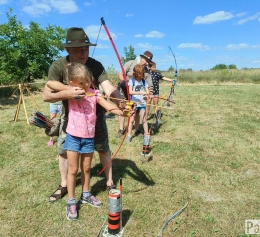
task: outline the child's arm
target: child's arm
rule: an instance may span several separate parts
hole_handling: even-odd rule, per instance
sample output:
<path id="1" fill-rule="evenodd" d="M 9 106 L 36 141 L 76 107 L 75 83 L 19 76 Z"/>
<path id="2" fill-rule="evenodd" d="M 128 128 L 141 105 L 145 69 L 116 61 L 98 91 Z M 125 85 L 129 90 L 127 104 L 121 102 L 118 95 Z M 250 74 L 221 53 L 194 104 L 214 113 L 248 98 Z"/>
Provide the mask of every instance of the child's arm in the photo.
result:
<path id="1" fill-rule="evenodd" d="M 115 104 L 110 103 L 102 97 L 100 96 L 98 96 L 97 102 L 104 108 L 108 111 L 116 115 L 123 116 L 124 116 L 124 112 L 118 108 Z"/>
<path id="2" fill-rule="evenodd" d="M 55 91 L 60 91 L 67 90 L 69 89 L 69 85 L 66 85 L 58 81 L 56 81 L 52 80 L 47 82 L 47 86 L 51 89 Z"/>
<path id="3" fill-rule="evenodd" d="M 164 76 L 161 78 L 166 81 L 172 82 L 174 80 L 169 78 L 168 78 Z"/>
<path id="4" fill-rule="evenodd" d="M 134 91 L 132 90 L 132 86 L 129 86 L 129 94 L 132 95 L 146 95 L 147 93 L 146 91 Z M 149 90 L 148 90 L 148 94 L 149 94 Z"/>
<path id="5" fill-rule="evenodd" d="M 148 85 L 146 82 L 145 93 L 146 93 L 143 97 L 144 100 L 146 100 L 150 98 L 148 86 Z"/>

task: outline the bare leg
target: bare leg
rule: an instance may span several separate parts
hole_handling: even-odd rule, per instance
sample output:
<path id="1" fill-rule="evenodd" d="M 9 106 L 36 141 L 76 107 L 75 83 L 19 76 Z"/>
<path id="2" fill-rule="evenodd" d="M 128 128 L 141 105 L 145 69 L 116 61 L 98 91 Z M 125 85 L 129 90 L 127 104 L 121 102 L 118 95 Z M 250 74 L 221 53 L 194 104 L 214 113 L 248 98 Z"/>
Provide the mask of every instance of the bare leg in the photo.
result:
<path id="1" fill-rule="evenodd" d="M 85 192 L 90 191 L 90 176 L 91 164 L 93 156 L 93 153 L 88 153 L 86 154 L 82 154 L 81 157 L 81 175 L 82 191 Z"/>
<path id="2" fill-rule="evenodd" d="M 140 117 L 139 113 L 136 113 L 135 118 L 135 126 L 134 124 L 135 128 L 135 131 L 139 130 L 140 118 Z"/>
<path id="3" fill-rule="evenodd" d="M 107 166 L 105 170 L 104 170 L 107 181 L 107 186 L 111 186 L 113 184 L 112 175 L 112 163 L 110 162 L 108 166 Z M 110 151 L 106 151 L 108 152 L 99 152 L 100 160 L 103 167 L 110 161 L 111 157 Z"/>
<path id="4" fill-rule="evenodd" d="M 60 154 L 59 157 L 59 167 L 61 178 L 61 185 L 62 187 L 66 187 L 67 185 L 67 181 L 68 165 L 67 154 Z"/>
<path id="5" fill-rule="evenodd" d="M 68 164 L 67 155 L 65 154 L 60 154 L 58 158 L 59 169 L 60 171 L 61 179 L 61 183 L 62 191 L 63 189 L 66 193 L 66 189 L 64 187 L 68 187 L 67 186 L 67 180 Z M 52 202 L 57 200 L 59 198 L 55 197 L 55 193 L 57 195 L 61 195 L 63 196 L 62 192 L 59 188 L 54 194 L 53 192 L 54 196 L 51 195 L 48 200 Z"/>
<path id="6" fill-rule="evenodd" d="M 124 124 L 125 118 L 122 116 L 118 116 L 119 120 L 119 129 L 122 130 L 124 129 Z"/>
<path id="7" fill-rule="evenodd" d="M 146 114 L 145 110 L 140 110 L 140 117 L 141 117 L 144 130 L 144 134 L 148 134 L 149 133 L 148 128 L 148 124 L 146 119 L 146 115 L 145 112 Z"/>
<path id="8" fill-rule="evenodd" d="M 67 151 L 68 157 L 68 167 L 67 180 L 68 198 L 68 199 L 72 199 L 75 198 L 75 194 L 76 178 L 79 166 L 79 155 L 77 152 L 71 151 Z"/>
<path id="9" fill-rule="evenodd" d="M 153 104 L 156 105 L 155 114 L 157 113 L 157 106 L 159 99 L 160 98 L 153 98 Z"/>
<path id="10" fill-rule="evenodd" d="M 130 116 L 130 119 L 128 127 L 128 135 L 131 136 L 133 127 L 134 119 L 136 119 L 132 116 L 131 118 Z"/>
<path id="11" fill-rule="evenodd" d="M 152 98 L 148 98 L 150 99 L 147 99 L 147 103 L 145 104 L 147 104 L 146 109 L 146 119 L 147 121 L 148 117 L 150 111 L 150 107 L 152 100 Z"/>

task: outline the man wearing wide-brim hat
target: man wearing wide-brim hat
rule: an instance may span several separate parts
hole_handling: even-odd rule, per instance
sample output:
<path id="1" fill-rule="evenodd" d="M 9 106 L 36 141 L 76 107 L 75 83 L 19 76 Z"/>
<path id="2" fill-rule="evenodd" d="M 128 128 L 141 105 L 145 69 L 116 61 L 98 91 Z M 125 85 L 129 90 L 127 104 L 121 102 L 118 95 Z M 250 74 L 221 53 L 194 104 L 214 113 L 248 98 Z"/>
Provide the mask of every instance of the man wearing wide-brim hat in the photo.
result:
<path id="1" fill-rule="evenodd" d="M 66 74 L 66 66 L 71 62 L 79 62 L 86 65 L 86 66 L 91 72 L 93 76 L 93 86 L 98 89 L 100 84 L 106 95 L 110 97 L 122 99 L 122 97 L 119 92 L 110 82 L 102 64 L 89 56 L 89 47 L 97 45 L 91 43 L 83 28 L 72 27 L 68 29 L 67 33 L 66 42 L 61 44 L 65 48 L 68 53 L 68 55 L 53 62 L 49 70 L 48 76 L 48 80 L 55 80 L 67 85 Z M 63 102 L 64 114 L 64 118 L 62 121 L 60 133 L 58 139 L 59 167 L 61 178 L 61 183 L 56 191 L 51 195 L 49 200 L 52 202 L 62 198 L 67 192 L 67 185 L 66 181 L 67 175 L 67 159 L 66 152 L 63 147 L 63 145 L 66 135 L 65 131 L 66 131 L 68 111 L 68 99 L 77 99 L 79 100 L 85 96 L 85 90 L 75 87 L 68 87 L 67 90 L 58 92 L 54 91 L 45 86 L 42 95 L 45 102 L 54 102 L 62 100 Z M 104 115 L 105 117 L 104 110 L 101 106 L 97 104 L 96 115 L 97 113 L 97 118 L 95 132 L 95 148 L 98 152 L 103 166 L 107 164 L 111 158 L 109 145 L 108 142 L 108 133 Z M 112 169 L 111 164 L 105 169 L 105 174 L 107 179 L 106 188 L 108 190 L 115 187 L 112 178 Z M 115 99 L 116 100 L 111 99 L 119 108 L 124 109 L 125 107 L 125 103 Z"/>
<path id="2" fill-rule="evenodd" d="M 145 59 L 147 63 L 153 63 L 152 58 L 153 58 L 153 54 L 149 51 L 146 51 L 142 54 L 140 54 L 141 57 Z"/>
<path id="3" fill-rule="evenodd" d="M 150 51 L 146 51 L 142 54 L 140 54 L 140 57 L 138 57 L 134 60 L 127 61 L 124 65 L 124 69 L 126 74 L 126 78 L 128 82 L 132 77 L 133 79 L 133 71 L 134 67 L 138 64 L 142 65 L 145 69 L 145 79 L 148 85 L 149 92 L 151 97 L 153 96 L 153 84 L 150 72 L 147 66 L 148 66 L 149 63 L 153 63 L 152 59 L 153 55 Z M 127 98 L 127 94 L 126 92 L 124 78 L 122 73 L 121 71 L 118 75 L 120 82 L 118 86 L 118 89 L 120 90 L 122 97 L 123 95 L 126 99 Z M 124 117 L 119 116 L 119 129 L 117 134 L 117 138 L 123 136 L 125 131 L 124 126 Z M 139 135 L 141 133 L 139 129 L 139 116 L 136 116 L 135 123 L 135 136 Z M 147 104 L 151 104 L 151 98 L 149 98 L 148 97 Z"/>

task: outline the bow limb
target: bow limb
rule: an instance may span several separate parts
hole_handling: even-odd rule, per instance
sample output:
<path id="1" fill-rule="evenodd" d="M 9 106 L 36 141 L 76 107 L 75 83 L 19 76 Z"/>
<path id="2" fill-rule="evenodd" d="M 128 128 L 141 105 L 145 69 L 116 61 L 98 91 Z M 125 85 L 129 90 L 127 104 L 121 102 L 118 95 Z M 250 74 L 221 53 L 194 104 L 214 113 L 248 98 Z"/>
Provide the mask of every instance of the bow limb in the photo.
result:
<path id="1" fill-rule="evenodd" d="M 176 74 L 178 70 L 177 67 L 177 62 L 174 54 L 170 46 L 168 46 L 174 58 L 175 62 L 175 72 Z M 177 75 L 178 77 L 178 74 Z M 175 76 L 176 76 L 176 75 L 175 74 Z"/>
<path id="2" fill-rule="evenodd" d="M 164 230 L 171 220 L 172 220 L 177 217 L 185 210 L 189 203 L 189 197 L 188 200 L 184 206 L 170 217 L 164 224 L 160 230 L 157 236 L 158 237 L 162 237 L 163 230 Z"/>
<path id="3" fill-rule="evenodd" d="M 129 103 L 130 101 L 130 96 L 129 92 L 128 83 L 126 78 L 126 74 L 124 69 L 119 55 L 115 45 L 108 29 L 106 25 L 103 16 L 101 19 L 102 26 L 103 25 L 105 30 L 112 45 L 117 57 L 124 79 L 124 80 L 126 84 L 127 93 L 128 99 L 127 97 Z M 121 148 L 126 136 L 127 132 L 127 130 L 126 131 L 120 144 L 118 148 L 114 154 L 111 158 L 110 160 L 103 168 L 99 173 L 100 174 L 105 170 L 115 157 Z M 130 121 L 130 117 L 128 117 L 127 126 L 128 129 L 128 126 Z"/>
<path id="4" fill-rule="evenodd" d="M 127 85 L 128 83 L 126 78 L 126 74 L 122 63 L 116 47 L 108 29 L 106 25 L 103 17 L 102 16 L 101 21 L 107 34 L 112 45 L 117 57 L 118 61 L 120 65 L 121 70 L 124 78 L 124 80 L 126 83 L 126 87 L 127 91 L 128 101 L 130 101 L 130 98 L 129 89 Z"/>
<path id="5" fill-rule="evenodd" d="M 168 106 L 170 106 L 170 103 L 168 101 L 171 101 L 174 94 L 174 88 L 177 83 L 178 75 L 177 62 L 174 54 L 170 46 L 168 46 L 174 58 L 175 62 L 175 70 L 174 79 L 172 83 L 171 89 L 168 97 L 167 105 Z"/>

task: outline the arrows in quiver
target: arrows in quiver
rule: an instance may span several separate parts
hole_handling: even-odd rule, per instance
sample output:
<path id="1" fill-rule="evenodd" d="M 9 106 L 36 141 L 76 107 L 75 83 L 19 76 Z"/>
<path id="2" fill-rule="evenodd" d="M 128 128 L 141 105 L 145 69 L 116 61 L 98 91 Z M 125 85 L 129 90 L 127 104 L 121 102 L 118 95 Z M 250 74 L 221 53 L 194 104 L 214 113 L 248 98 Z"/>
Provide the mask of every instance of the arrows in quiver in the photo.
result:
<path id="1" fill-rule="evenodd" d="M 51 136 L 58 136 L 59 134 L 59 129 L 61 121 L 61 119 L 59 118 L 54 118 L 51 120 L 47 118 L 44 114 L 39 111 L 34 111 L 29 118 L 29 122 L 33 125 L 40 128 L 44 128 L 45 130 L 46 135 Z"/>

